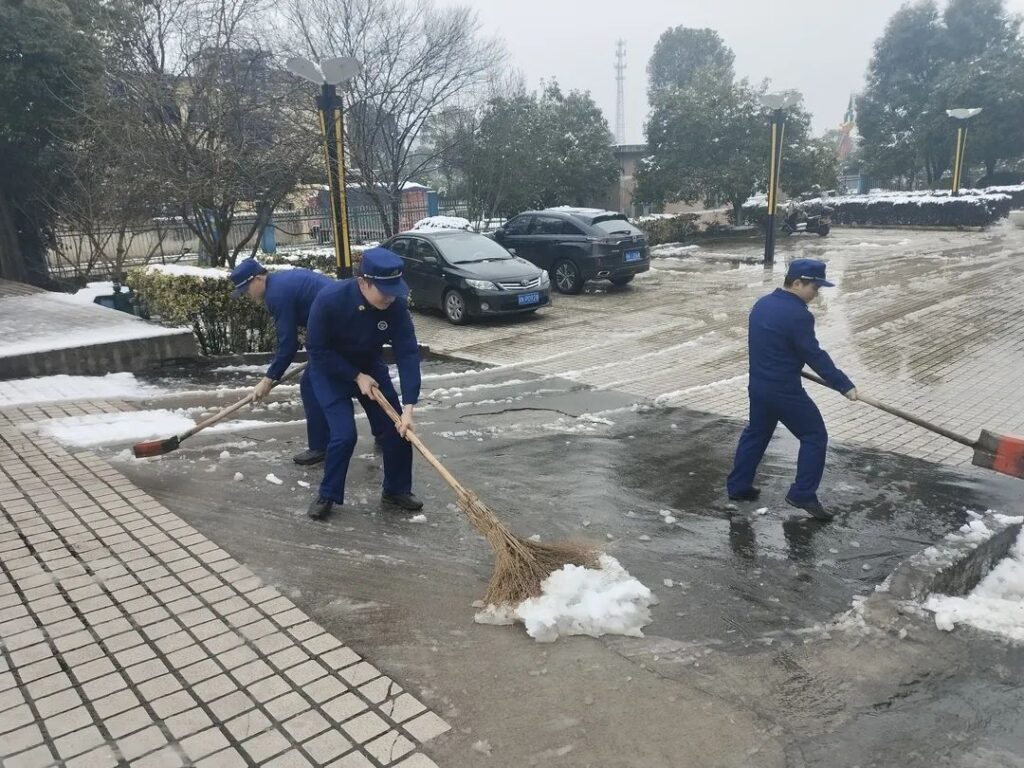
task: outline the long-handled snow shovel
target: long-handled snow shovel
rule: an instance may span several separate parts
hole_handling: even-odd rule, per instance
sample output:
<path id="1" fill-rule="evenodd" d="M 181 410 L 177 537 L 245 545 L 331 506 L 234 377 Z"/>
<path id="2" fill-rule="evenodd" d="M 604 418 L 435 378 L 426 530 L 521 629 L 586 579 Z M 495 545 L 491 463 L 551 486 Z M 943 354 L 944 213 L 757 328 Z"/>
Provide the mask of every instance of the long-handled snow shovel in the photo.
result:
<path id="1" fill-rule="evenodd" d="M 487 540 L 496 558 L 494 570 L 483 602 L 499 606 L 505 604 L 516 605 L 526 599 L 541 594 L 541 581 L 567 564 L 596 567 L 598 558 L 598 550 L 587 545 L 568 542 L 545 543 L 522 539 L 514 535 L 476 495 L 460 483 L 425 446 L 417 435 L 410 430 L 406 432 L 406 438 L 435 469 L 455 492 L 459 508 L 466 514 L 473 525 Z M 397 426 L 400 422 L 400 416 L 376 386 L 372 391 L 376 401 Z"/>
<path id="2" fill-rule="evenodd" d="M 858 393 L 858 400 L 890 414 L 973 449 L 974 453 L 972 464 L 1017 478 L 1024 478 L 1024 438 L 1003 435 L 983 429 L 978 439 L 974 440 L 924 420 L 917 416 Z M 815 375 L 805 371 L 800 374 L 805 378 L 821 385 L 828 386 L 822 379 Z"/>
<path id="3" fill-rule="evenodd" d="M 133 446 L 133 453 L 136 458 L 143 458 L 164 455 L 177 449 L 183 441 L 232 414 L 253 401 L 253 393 L 249 392 L 244 398 L 212 415 L 185 432 L 165 439 L 142 442 Z M 303 371 L 309 363 L 304 363 L 294 367 L 283 375 L 274 385 L 275 386 Z"/>

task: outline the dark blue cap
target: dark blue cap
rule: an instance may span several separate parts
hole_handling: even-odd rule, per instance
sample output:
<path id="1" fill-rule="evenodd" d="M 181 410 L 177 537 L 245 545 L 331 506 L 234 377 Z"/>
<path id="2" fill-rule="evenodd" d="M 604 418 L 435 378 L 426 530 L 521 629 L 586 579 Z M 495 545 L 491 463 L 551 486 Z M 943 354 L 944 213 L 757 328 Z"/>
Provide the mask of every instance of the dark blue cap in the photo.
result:
<path id="1" fill-rule="evenodd" d="M 812 281 L 823 287 L 834 287 L 834 284 L 826 279 L 826 264 L 822 261 L 811 259 L 799 259 L 791 262 L 786 275 L 787 279 L 800 279 L 804 281 Z"/>
<path id="2" fill-rule="evenodd" d="M 360 266 L 360 275 L 374 284 L 383 294 L 400 298 L 407 298 L 409 291 L 408 287 L 403 279 L 404 263 L 400 256 L 385 248 L 372 248 L 362 254 Z"/>
<path id="3" fill-rule="evenodd" d="M 257 276 L 266 272 L 266 270 L 255 258 L 247 258 L 240 262 L 232 271 L 229 278 L 235 287 L 231 295 L 233 298 L 237 298 L 245 293 L 251 280 Z"/>

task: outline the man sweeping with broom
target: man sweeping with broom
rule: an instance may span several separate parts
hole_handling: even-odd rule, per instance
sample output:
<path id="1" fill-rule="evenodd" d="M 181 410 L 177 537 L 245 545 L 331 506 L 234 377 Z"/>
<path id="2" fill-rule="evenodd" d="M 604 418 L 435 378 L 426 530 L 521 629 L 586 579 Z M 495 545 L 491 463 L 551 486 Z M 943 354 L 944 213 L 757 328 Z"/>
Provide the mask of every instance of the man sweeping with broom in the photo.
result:
<path id="1" fill-rule="evenodd" d="M 748 334 L 750 419 L 739 440 L 733 468 L 727 479 L 728 497 L 733 500 L 755 501 L 761 492 L 753 484 L 756 470 L 780 420 L 800 441 L 796 479 L 787 493 L 786 502 L 823 521 L 831 520 L 833 515 L 822 506 L 816 493 L 823 474 L 828 436 L 820 411 L 801 386 L 801 371 L 806 364 L 820 375 L 826 384 L 852 400 L 857 400 L 857 391 L 853 383 L 833 362 L 830 356 L 819 346 L 814 329 L 814 318 L 807 306 L 817 295 L 820 288 L 835 286 L 826 279 L 826 263 L 811 259 L 798 259 L 790 264 L 782 287 L 758 300 L 750 313 Z"/>
<path id="2" fill-rule="evenodd" d="M 315 520 L 325 518 L 335 504 L 343 504 L 347 471 L 357 440 L 352 399 L 359 399 L 374 433 L 380 435 L 384 468 L 382 503 L 402 510 L 417 511 L 424 505 L 412 492 L 412 445 L 404 438 L 413 425 L 413 409 L 419 397 L 421 380 L 419 350 L 406 300 L 408 288 L 402 277 L 403 259 L 385 248 L 374 248 L 363 253 L 359 277 L 334 283 L 319 293 L 308 315 L 307 338 L 311 377 L 316 396 L 326 416 L 329 432 L 323 480 L 316 500 L 309 506 L 308 515 Z M 390 378 L 388 367 L 382 356 L 382 346 L 390 342 L 397 363 L 402 391 L 401 404 Z M 378 390 L 401 416 L 396 426 L 377 402 L 374 390 Z"/>

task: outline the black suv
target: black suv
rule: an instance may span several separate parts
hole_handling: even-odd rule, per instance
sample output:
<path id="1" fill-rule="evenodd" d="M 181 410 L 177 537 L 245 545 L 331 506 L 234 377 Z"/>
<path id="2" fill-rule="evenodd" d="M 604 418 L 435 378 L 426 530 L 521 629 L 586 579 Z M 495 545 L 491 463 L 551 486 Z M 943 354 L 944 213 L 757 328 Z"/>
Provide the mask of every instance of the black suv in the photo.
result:
<path id="1" fill-rule="evenodd" d="M 557 290 L 566 294 L 579 294 L 588 280 L 602 277 L 619 286 L 629 283 L 637 274 L 650 269 L 649 243 L 645 234 L 629 222 L 624 214 L 596 209 L 562 207 L 537 211 L 530 211 L 519 214 L 494 233 L 495 240 L 521 257 L 548 271 Z"/>

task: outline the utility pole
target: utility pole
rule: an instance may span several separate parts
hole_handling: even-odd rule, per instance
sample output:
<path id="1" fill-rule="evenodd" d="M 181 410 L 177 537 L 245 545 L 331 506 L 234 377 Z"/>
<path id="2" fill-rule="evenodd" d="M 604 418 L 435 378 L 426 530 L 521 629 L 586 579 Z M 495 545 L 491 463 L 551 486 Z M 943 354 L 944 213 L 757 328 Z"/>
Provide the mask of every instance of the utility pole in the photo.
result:
<path id="1" fill-rule="evenodd" d="M 616 74 L 617 91 L 616 116 L 616 131 L 615 136 L 616 144 L 626 144 L 625 127 L 624 86 L 626 63 L 625 41 L 619 38 L 616 43 L 616 62 L 614 66 Z"/>

